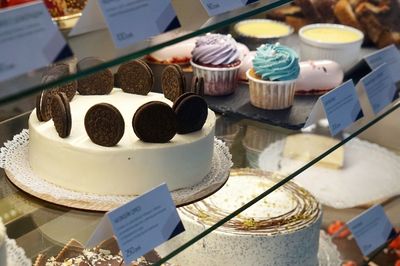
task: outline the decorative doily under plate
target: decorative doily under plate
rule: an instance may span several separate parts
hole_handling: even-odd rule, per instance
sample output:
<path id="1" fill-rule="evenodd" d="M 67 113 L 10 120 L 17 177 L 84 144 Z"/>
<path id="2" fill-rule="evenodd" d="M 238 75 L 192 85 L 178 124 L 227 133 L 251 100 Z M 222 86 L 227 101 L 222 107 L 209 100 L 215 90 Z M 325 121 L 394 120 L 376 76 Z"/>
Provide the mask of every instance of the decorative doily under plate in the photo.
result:
<path id="1" fill-rule="evenodd" d="M 18 247 L 14 239 L 10 239 L 6 236 L 6 243 L 5 241 L 7 252 L 7 265 L 14 266 L 31 266 L 32 264 L 30 260 L 26 257 L 24 250 L 20 247 Z"/>
<path id="2" fill-rule="evenodd" d="M 400 194 L 400 184 L 399 180 L 400 172 L 400 157 L 394 153 L 382 147 L 372 143 L 355 138 L 344 145 L 344 166 L 340 169 L 330 169 L 318 166 L 312 166 L 294 178 L 292 181 L 305 188 L 311 192 L 322 204 L 336 208 L 351 208 L 356 206 L 369 205 L 387 200 L 392 197 Z M 286 176 L 297 170 L 307 163 L 283 157 L 282 153 L 285 145 L 285 140 L 280 140 L 269 145 L 261 154 L 258 161 L 258 165 L 262 170 L 278 172 Z"/>
<path id="3" fill-rule="evenodd" d="M 0 150 L 0 167 L 5 169 L 7 175 L 11 182 L 22 190 L 38 198 L 60 205 L 81 209 L 99 211 L 108 211 L 117 207 L 133 199 L 136 196 L 101 195 L 85 193 L 66 189 L 46 181 L 35 174 L 30 167 L 28 157 L 29 132 L 25 128 L 22 132 L 14 136 L 13 140 L 6 142 Z M 214 152 L 211 169 L 208 175 L 203 178 L 201 182 L 191 187 L 175 190 L 171 192 L 172 197 L 177 207 L 189 204 L 202 199 L 212 194 L 222 187 L 226 182 L 229 176 L 229 170 L 232 165 L 231 156 L 227 147 L 221 140 L 214 139 Z"/>
<path id="4" fill-rule="evenodd" d="M 320 232 L 319 247 L 318 256 L 319 262 L 319 266 L 341 266 L 342 264 L 342 260 L 339 252 L 336 245 L 332 242 L 331 237 L 321 230 Z"/>

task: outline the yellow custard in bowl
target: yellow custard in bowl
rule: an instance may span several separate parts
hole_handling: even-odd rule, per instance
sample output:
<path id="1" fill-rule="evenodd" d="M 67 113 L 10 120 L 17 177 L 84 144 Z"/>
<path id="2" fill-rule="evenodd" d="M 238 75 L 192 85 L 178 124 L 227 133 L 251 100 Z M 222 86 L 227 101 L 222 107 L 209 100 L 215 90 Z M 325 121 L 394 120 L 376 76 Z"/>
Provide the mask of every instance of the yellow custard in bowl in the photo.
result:
<path id="1" fill-rule="evenodd" d="M 271 43 L 280 42 L 293 33 L 293 28 L 290 26 L 282 22 L 266 19 L 250 19 L 239 22 L 235 25 L 233 30 L 233 34 L 235 38 L 238 42 L 244 43 L 251 50 L 255 50 L 263 44 L 267 43 Z"/>
<path id="2" fill-rule="evenodd" d="M 300 56 L 302 61 L 311 60 L 331 60 L 339 63 L 345 72 L 349 69 L 358 61 L 362 43 L 365 35 L 358 29 L 352 27 L 336 24 L 322 23 L 320 24 L 313 24 L 302 27 L 299 31 L 300 43 Z"/>
<path id="3" fill-rule="evenodd" d="M 239 23 L 234 27 L 237 33 L 242 35 L 255 37 L 262 38 L 268 38 L 285 36 L 291 34 L 292 30 L 290 27 L 282 23 L 276 22 L 275 21 L 259 19 L 260 20 L 250 20 Z"/>
<path id="4" fill-rule="evenodd" d="M 319 42 L 330 43 L 349 43 L 357 41 L 362 39 L 362 35 L 354 31 L 350 30 L 346 28 L 332 27 L 320 27 L 316 28 L 312 28 L 307 30 L 302 33 L 305 38 L 311 39 Z"/>

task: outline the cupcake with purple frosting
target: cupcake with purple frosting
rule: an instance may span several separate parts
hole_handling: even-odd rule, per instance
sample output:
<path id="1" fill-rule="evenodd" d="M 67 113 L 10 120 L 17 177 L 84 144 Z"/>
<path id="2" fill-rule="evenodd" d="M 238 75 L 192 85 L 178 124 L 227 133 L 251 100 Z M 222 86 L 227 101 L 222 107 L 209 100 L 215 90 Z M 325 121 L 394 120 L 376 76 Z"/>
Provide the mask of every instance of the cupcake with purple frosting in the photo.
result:
<path id="1" fill-rule="evenodd" d="M 272 110 L 288 108 L 293 104 L 295 89 L 295 83 L 299 75 L 300 69 L 298 56 L 295 51 L 290 48 L 277 43 L 275 44 L 265 44 L 259 47 L 253 60 L 253 68 L 249 69 L 246 74 L 249 80 L 250 98 L 251 104 L 259 108 Z"/>
<path id="2" fill-rule="evenodd" d="M 238 50 L 236 41 L 229 35 L 215 34 L 208 34 L 197 39 L 195 47 L 192 52 L 192 58 L 191 63 L 194 75 L 199 77 L 203 77 L 205 82 L 204 93 L 207 95 L 219 96 L 220 95 L 227 95 L 233 93 L 237 85 L 238 77 L 238 71 L 241 64 L 240 57 L 240 53 Z"/>

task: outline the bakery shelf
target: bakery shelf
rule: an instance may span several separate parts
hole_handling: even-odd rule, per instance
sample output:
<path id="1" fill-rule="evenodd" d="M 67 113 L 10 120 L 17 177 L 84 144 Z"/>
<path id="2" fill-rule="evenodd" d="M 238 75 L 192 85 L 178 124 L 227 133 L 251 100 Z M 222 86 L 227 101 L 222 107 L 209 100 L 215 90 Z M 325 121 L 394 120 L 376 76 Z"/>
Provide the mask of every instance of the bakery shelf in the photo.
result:
<path id="1" fill-rule="evenodd" d="M 14 204 L 5 208 L 17 211 L 19 216 L 7 224 L 10 236 L 15 238 L 18 244 L 24 248 L 30 258 L 34 259 L 39 252 L 48 252 L 48 254 L 56 254 L 68 240 L 72 237 L 84 242 L 88 239 L 103 214 L 102 213 L 81 211 L 62 207 L 36 199 L 19 191 L 6 178 L 2 169 L 0 178 L 2 182 L 0 197 L 2 201 L 12 196 Z M 257 159 L 261 152 L 269 145 L 298 132 L 268 125 L 253 121 L 240 119 L 233 117 L 218 117 L 216 135 L 227 143 L 233 156 L 234 169 L 246 167 L 257 168 Z M 395 126 L 384 135 L 380 132 L 378 137 L 387 144 L 381 143 L 389 148 L 400 151 L 400 146 L 396 141 L 396 132 L 400 130 L 394 121 L 398 121 L 400 102 L 396 102 L 388 108 L 386 112 L 372 119 L 368 118 L 351 133 L 345 136 L 336 146 L 332 146 L 325 150 L 314 160 L 307 162 L 299 169 L 288 175 L 284 182 L 295 177 L 299 174 L 316 163 L 335 149 L 339 148 L 360 134 L 370 140 L 374 139 L 373 135 L 368 135 L 369 131 L 375 131 L 383 127 L 388 128 L 387 123 Z M 5 141 L 27 126 L 28 112 L 18 117 L 0 123 L 1 140 Z M 342 210 L 326 207 L 323 222 L 324 229 L 331 222 L 337 219 L 346 220 L 363 211 L 366 207 L 359 207 Z M 207 234 L 259 200 L 264 198 L 268 199 L 269 190 L 260 195 L 255 195 L 253 200 L 245 203 L 239 211 L 228 216 L 188 242 L 186 246 L 190 249 L 190 245 L 197 241 L 207 241 Z M 358 260 L 362 259 L 353 241 L 343 239 L 337 239 L 333 241 L 338 244 L 340 250 L 346 257 Z M 396 214 L 400 204 L 398 197 L 383 204 L 397 227 L 400 224 Z M 163 258 L 167 260 L 174 256 L 185 256 L 184 246 L 183 246 L 175 250 L 169 250 L 172 255 Z M 313 130 L 313 133 L 320 135 L 329 135 L 327 127 L 321 126 Z M 378 260 L 387 261 L 387 257 L 379 256 Z M 31 243 L 39 243 L 35 246 Z"/>
<path id="2" fill-rule="evenodd" d="M 156 50 L 203 33 L 228 26 L 235 22 L 263 12 L 275 7 L 293 1 L 261 1 L 251 6 L 209 19 L 200 6 L 190 7 L 199 12 L 189 13 L 187 3 L 193 1 L 172 0 L 184 28 L 143 42 L 124 50 L 116 50 L 107 31 L 103 30 L 68 39 L 78 59 L 88 56 L 98 56 L 107 60 L 104 64 L 72 75 L 48 84 L 39 84 L 43 69 L 0 84 L 0 107 L 17 100 L 27 99 L 30 94 L 82 77 L 108 67 L 116 66 L 131 59 L 137 58 Z M 85 243 L 104 214 L 100 212 L 92 212 L 63 207 L 37 199 L 23 192 L 12 184 L 1 168 L 0 173 L 0 215 L 7 215 L 6 223 L 9 237 L 16 239 L 17 243 L 26 250 L 27 256 L 34 260 L 38 253 L 45 252 L 51 255 L 57 254 L 71 237 Z M 398 100 L 377 116 L 369 114 L 350 129 L 337 137 L 337 144 L 331 144 L 319 151 L 315 158 L 306 160 L 276 185 L 259 195 L 251 195 L 250 199 L 242 203 L 239 209 L 209 227 L 199 234 L 193 234 L 190 240 L 177 248 L 168 249 L 160 263 L 185 255 L 185 248 L 190 248 L 196 242 L 207 243 L 208 235 L 240 213 L 261 200 L 267 199 L 272 191 L 290 180 L 295 180 L 297 176 L 310 168 L 315 168 L 317 163 L 336 150 L 341 148 L 347 143 L 355 142 L 358 137 L 378 144 L 400 154 L 400 129 L 398 125 L 400 114 L 400 101 Z M 260 118 L 261 123 L 227 112 L 216 121 L 216 136 L 224 141 L 228 145 L 233 156 L 233 169 L 244 168 L 260 168 L 258 162 L 260 154 L 273 144 L 279 142 L 292 135 L 312 133 L 321 136 L 329 136 L 329 130 L 322 122 L 309 132 L 299 130 L 302 126 L 303 121 L 298 121 L 289 126 L 282 126 L 283 119 L 277 119 L 274 124 Z M 4 121 L 0 118 L 0 142 L 3 143 L 26 128 L 30 111 Z M 327 227 L 331 222 L 338 219 L 346 221 L 365 210 L 366 206 L 359 206 L 342 210 L 324 206 L 323 228 Z M 334 239 L 343 258 L 362 262 L 362 257 L 353 240 L 345 239 Z M 398 211 L 400 207 L 400 199 L 397 195 L 382 203 L 396 228 L 400 226 Z M 386 266 L 393 262 L 393 258 L 378 256 L 376 261 Z M 304 121 L 306 112 L 299 115 Z M 363 49 L 363 53 L 368 53 L 372 50 Z M 309 108 L 315 99 L 310 99 Z"/>
<path id="3" fill-rule="evenodd" d="M 0 104 L 19 99 L 44 89 L 47 89 L 69 81 L 78 79 L 105 68 L 116 66 L 122 63 L 145 55 L 162 48 L 196 36 L 202 34 L 228 26 L 233 23 L 269 10 L 282 5 L 292 2 L 291 0 L 261 0 L 245 7 L 222 14 L 217 16 L 209 17 L 199 1 L 172 0 L 172 3 L 182 26 L 178 29 L 145 40 L 137 43 L 127 48 L 121 49 L 115 48 L 108 30 L 100 30 L 73 37 L 67 37 L 68 42 L 76 57 L 68 61 L 72 63 L 85 57 L 92 56 L 98 57 L 106 61 L 104 63 L 88 69 L 82 70 L 68 76 L 63 77 L 45 84 L 41 83 L 42 75 L 46 68 L 37 70 L 0 83 Z"/>

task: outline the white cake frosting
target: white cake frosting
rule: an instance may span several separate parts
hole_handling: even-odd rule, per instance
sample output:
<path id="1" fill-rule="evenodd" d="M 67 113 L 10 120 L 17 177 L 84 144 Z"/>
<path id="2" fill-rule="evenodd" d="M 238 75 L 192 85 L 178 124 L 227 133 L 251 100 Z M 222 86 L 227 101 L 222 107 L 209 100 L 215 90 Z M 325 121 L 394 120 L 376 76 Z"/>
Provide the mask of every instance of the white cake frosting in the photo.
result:
<path id="1" fill-rule="evenodd" d="M 0 266 L 7 266 L 7 257 L 6 242 L 5 244 L 6 238 L 6 229 L 0 217 Z"/>
<path id="2" fill-rule="evenodd" d="M 166 181 L 170 191 L 198 184 L 210 171 L 213 152 L 215 121 L 215 114 L 210 110 L 205 124 L 201 130 L 189 134 L 181 135 L 177 134 L 170 142 L 159 144 L 141 142 L 134 133 L 132 126 L 132 119 L 135 112 L 142 104 L 151 101 L 161 101 L 172 105 L 172 103 L 161 94 L 151 93 L 145 96 L 125 93 L 118 89 L 114 89 L 110 95 L 81 96 L 76 94 L 70 105 L 72 120 L 72 128 L 70 136 L 64 139 L 59 137 L 56 131 L 52 120 L 45 122 L 39 122 L 34 109 L 29 119 L 29 159 L 32 170 L 40 177 L 59 186 L 78 191 L 99 194 L 128 195 L 138 195 Z M 92 142 L 85 131 L 84 118 L 87 111 L 91 106 L 102 102 L 114 105 L 121 113 L 125 122 L 125 134 L 115 147 L 102 147 Z"/>
<path id="3" fill-rule="evenodd" d="M 200 260 L 202 265 L 286 265 L 302 265 L 313 266 L 318 265 L 319 234 L 322 214 L 319 204 L 309 193 L 293 183 L 289 182 L 211 233 L 175 257 L 173 261 L 180 265 L 199 265 Z M 275 184 L 278 180 L 270 175 L 266 176 L 265 172 L 253 170 L 245 170 L 235 175 L 231 176 L 225 186 L 213 195 L 199 202 L 179 208 L 179 213 L 185 227 L 186 231 L 168 242 L 158 250 L 161 254 L 170 252 L 186 242 L 257 196 Z"/>

